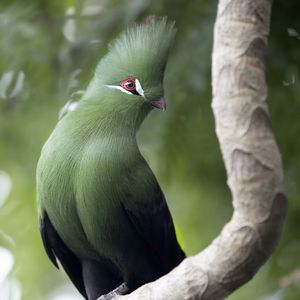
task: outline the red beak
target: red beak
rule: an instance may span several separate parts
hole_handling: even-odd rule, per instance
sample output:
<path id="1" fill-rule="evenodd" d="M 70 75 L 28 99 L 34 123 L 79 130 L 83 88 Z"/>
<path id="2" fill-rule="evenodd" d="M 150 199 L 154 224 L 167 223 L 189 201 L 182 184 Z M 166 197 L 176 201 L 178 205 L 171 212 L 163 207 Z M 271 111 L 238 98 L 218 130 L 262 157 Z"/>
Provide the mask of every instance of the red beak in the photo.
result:
<path id="1" fill-rule="evenodd" d="M 165 111 L 166 109 L 166 103 L 164 98 L 163 97 L 157 100 L 154 100 L 149 102 L 151 106 L 162 110 Z"/>

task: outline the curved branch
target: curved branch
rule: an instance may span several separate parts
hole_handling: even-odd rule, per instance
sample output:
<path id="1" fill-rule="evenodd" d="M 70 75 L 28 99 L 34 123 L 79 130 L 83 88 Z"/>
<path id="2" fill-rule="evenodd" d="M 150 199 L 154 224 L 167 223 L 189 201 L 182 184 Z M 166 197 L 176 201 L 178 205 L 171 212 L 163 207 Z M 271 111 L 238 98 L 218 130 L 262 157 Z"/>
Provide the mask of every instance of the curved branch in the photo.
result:
<path id="1" fill-rule="evenodd" d="M 170 299 L 223 299 L 240 286 L 251 279 L 272 253 L 280 237 L 286 210 L 286 198 L 284 194 L 282 166 L 280 155 L 271 129 L 266 101 L 267 91 L 265 80 L 265 61 L 272 0 L 220 0 L 214 34 L 213 65 L 213 101 L 212 106 L 215 117 L 217 134 L 220 144 L 228 176 L 228 184 L 232 192 L 234 212 L 230 222 L 224 226 L 221 233 L 205 250 L 194 256 L 186 259 L 170 273 L 156 281 L 143 286 L 131 294 L 118 298 L 133 300 L 153 299 L 157 300 Z"/>

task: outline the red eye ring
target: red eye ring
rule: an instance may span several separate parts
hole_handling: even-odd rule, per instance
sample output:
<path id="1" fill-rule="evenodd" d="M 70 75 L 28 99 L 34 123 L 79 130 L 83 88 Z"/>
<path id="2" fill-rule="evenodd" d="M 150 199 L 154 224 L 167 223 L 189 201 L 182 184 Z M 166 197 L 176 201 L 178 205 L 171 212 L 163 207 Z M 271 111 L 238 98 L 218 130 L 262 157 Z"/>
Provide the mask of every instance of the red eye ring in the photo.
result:
<path id="1" fill-rule="evenodd" d="M 119 83 L 120 86 L 126 90 L 130 92 L 134 91 L 136 90 L 136 86 L 135 81 L 136 83 L 136 78 L 132 77 L 129 77 Z"/>

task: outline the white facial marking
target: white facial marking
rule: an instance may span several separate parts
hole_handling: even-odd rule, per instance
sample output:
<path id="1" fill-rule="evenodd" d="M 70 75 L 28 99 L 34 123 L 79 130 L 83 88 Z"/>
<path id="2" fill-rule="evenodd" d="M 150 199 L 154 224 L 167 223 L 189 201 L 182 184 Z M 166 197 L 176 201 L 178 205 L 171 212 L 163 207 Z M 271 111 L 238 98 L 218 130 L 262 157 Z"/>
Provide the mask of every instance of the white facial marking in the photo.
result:
<path id="1" fill-rule="evenodd" d="M 120 86 L 108 85 L 106 85 L 106 87 L 114 89 L 117 89 L 127 94 L 132 95 L 132 93 L 126 90 Z"/>
<path id="2" fill-rule="evenodd" d="M 144 91 L 141 85 L 139 80 L 137 79 L 135 79 L 136 92 L 141 96 L 145 98 Z M 119 86 L 111 85 L 105 85 L 106 87 L 119 90 L 125 93 L 131 95 L 135 95 L 132 92 L 128 91 L 124 88 L 123 87 L 118 85 Z"/>
<path id="3" fill-rule="evenodd" d="M 137 78 L 135 82 L 136 86 L 136 90 L 142 97 L 146 97 L 144 95 L 144 91 L 138 79 Z"/>

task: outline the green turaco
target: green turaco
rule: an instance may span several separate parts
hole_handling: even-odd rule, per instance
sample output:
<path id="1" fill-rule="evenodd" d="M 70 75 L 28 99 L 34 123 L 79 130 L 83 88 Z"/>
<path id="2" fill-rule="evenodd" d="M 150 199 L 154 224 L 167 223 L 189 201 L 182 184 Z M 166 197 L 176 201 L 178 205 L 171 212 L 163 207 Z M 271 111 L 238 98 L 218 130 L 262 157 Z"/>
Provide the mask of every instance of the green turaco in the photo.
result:
<path id="1" fill-rule="evenodd" d="M 58 267 L 57 259 L 80 293 L 88 300 L 109 299 L 115 295 L 129 293 L 145 283 L 155 280 L 170 271 L 184 259 L 185 255 L 177 241 L 173 223 L 165 198 L 155 177 L 139 150 L 136 139 L 137 130 L 144 119 L 153 108 L 165 109 L 163 81 L 169 47 L 175 33 L 174 24 L 163 19 L 157 20 L 152 18 L 144 23 L 130 28 L 111 44 L 108 54 L 99 62 L 94 76 L 79 102 L 63 116 L 43 147 L 37 169 L 37 191 L 41 236 L 47 253 L 54 265 Z"/>

